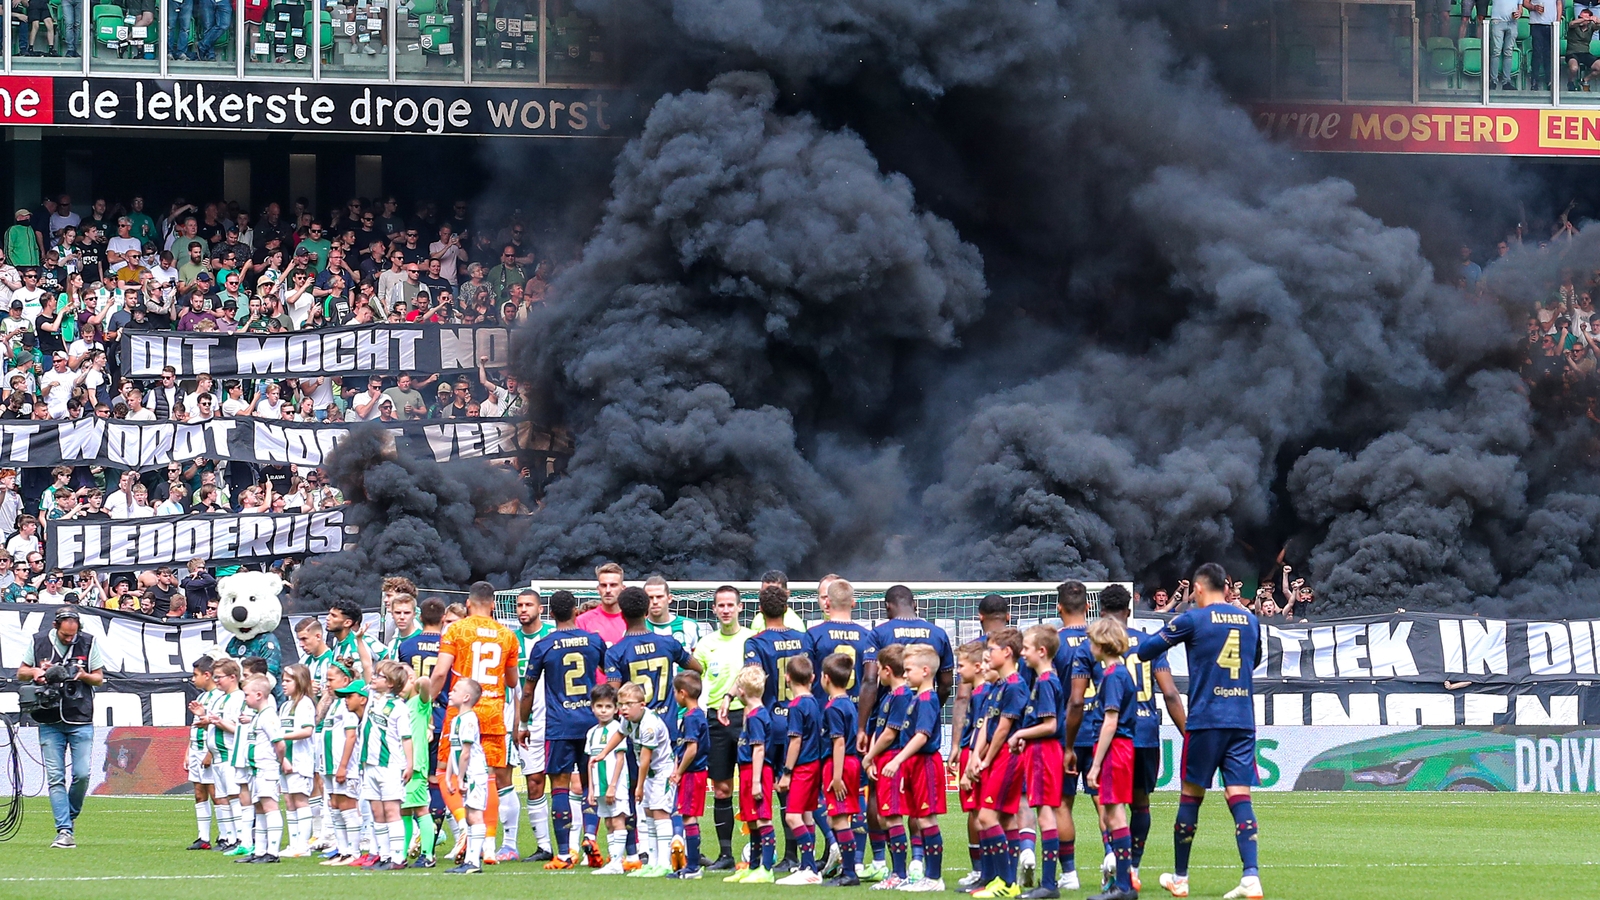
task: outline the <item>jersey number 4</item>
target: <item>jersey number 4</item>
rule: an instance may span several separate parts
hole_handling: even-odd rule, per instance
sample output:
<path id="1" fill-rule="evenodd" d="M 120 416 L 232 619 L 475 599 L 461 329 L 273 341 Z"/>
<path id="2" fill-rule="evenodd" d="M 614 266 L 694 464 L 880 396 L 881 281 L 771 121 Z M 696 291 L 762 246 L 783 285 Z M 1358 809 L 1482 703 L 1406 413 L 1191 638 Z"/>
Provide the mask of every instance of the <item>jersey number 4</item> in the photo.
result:
<path id="1" fill-rule="evenodd" d="M 1236 680 L 1240 677 L 1242 665 L 1240 632 L 1231 629 L 1216 659 L 1216 665 L 1220 668 L 1228 670 L 1231 679 Z"/>

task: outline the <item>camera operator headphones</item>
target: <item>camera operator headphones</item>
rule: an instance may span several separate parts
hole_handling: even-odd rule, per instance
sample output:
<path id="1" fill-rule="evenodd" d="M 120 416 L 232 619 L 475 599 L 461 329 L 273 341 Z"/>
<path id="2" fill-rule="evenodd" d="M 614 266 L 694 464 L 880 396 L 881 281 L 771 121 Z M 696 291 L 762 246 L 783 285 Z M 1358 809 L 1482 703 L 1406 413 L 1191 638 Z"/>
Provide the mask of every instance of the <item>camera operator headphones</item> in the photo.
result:
<path id="1" fill-rule="evenodd" d="M 70 725 L 92 724 L 94 711 L 93 687 L 75 680 L 76 669 L 87 669 L 94 638 L 80 630 L 67 645 L 64 651 L 58 651 L 45 633 L 34 635 L 36 663 L 43 664 L 48 658 L 47 680 L 62 687 L 62 695 L 55 710 L 48 708 L 30 712 L 30 716 L 42 724 L 60 723 Z M 58 639 L 61 622 L 70 619 L 81 624 L 81 616 L 76 606 L 65 604 L 57 608 L 54 617 L 54 625 Z"/>

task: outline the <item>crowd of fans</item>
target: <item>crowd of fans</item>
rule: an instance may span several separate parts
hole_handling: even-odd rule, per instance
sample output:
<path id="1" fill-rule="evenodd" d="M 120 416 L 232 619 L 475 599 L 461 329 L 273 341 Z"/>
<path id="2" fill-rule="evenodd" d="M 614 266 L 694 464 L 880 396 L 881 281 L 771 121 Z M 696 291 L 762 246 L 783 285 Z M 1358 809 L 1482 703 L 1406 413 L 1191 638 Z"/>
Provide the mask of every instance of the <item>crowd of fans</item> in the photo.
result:
<path id="1" fill-rule="evenodd" d="M 81 214 L 64 194 L 35 209 L 17 209 L 0 253 L 0 419 L 73 420 L 91 416 L 132 421 L 202 422 L 217 417 L 254 417 L 297 422 L 392 422 L 522 415 L 527 393 L 509 372 L 484 368 L 452 377 L 435 372 L 382 376 L 218 380 L 205 373 L 181 380 L 170 367 L 154 380 L 123 377 L 117 340 L 125 329 L 274 333 L 381 322 L 517 325 L 546 301 L 554 266 L 537 254 L 523 222 L 479 223 L 460 200 L 443 213 L 428 202 L 404 217 L 395 198 L 353 199 L 321 220 L 298 201 L 286 218 L 277 202 L 267 204 L 259 219 L 229 203 L 174 201 L 156 218 L 136 196 L 124 206 L 97 199 Z M 141 474 L 92 465 L 0 471 L 0 541 L 8 550 L 0 578 L 0 601 L 81 602 L 169 615 L 174 601 L 162 584 L 187 597 L 194 579 L 156 570 L 109 580 L 96 573 L 45 572 L 43 521 L 230 512 L 293 512 L 333 507 L 344 501 L 315 468 L 200 459 Z M 204 593 L 182 605 L 184 616 L 205 615 Z M 555 450 L 562 437 L 543 432 L 536 449 Z M 212 579 L 219 573 L 198 560 L 190 566 Z M 525 479 L 538 483 L 546 474 L 524 470 Z"/>
<path id="2" fill-rule="evenodd" d="M 1228 602 L 1254 613 L 1263 621 L 1273 625 L 1293 621 L 1305 622 L 1315 606 L 1315 591 L 1303 578 L 1293 576 L 1292 566 L 1281 564 L 1277 572 L 1278 582 L 1276 586 L 1271 579 L 1263 580 L 1250 599 L 1244 596 L 1245 583 L 1237 580 L 1229 582 L 1226 592 Z M 1181 580 L 1173 590 L 1155 587 L 1147 601 L 1136 597 L 1136 607 L 1148 609 L 1155 612 L 1175 614 L 1186 610 L 1193 602 L 1192 586 L 1188 580 Z"/>
<path id="3" fill-rule="evenodd" d="M 1575 268 L 1560 268 L 1558 277 L 1544 284 L 1530 307 L 1525 307 L 1527 337 L 1521 345 L 1520 370 L 1527 385 L 1531 402 L 1541 411 L 1571 417 L 1584 416 L 1600 424 L 1600 380 L 1597 376 L 1597 359 L 1600 355 L 1600 322 L 1594 319 L 1595 296 L 1600 295 L 1600 270 L 1585 272 Z M 1484 266 L 1475 261 L 1470 246 L 1461 246 L 1457 284 L 1462 290 L 1482 296 L 1494 296 L 1495 266 L 1524 242 L 1519 232 L 1497 242 L 1494 259 Z M 1577 233 L 1565 214 L 1559 220 L 1550 240 L 1538 243 L 1539 253 L 1560 253 L 1568 239 Z"/>

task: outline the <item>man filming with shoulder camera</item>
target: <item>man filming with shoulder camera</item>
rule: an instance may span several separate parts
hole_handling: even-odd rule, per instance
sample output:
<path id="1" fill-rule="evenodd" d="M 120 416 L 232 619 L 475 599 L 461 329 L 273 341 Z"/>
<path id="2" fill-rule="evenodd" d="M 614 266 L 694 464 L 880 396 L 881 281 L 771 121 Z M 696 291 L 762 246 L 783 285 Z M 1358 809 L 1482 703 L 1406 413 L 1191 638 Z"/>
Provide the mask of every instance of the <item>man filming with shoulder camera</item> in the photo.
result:
<path id="1" fill-rule="evenodd" d="M 67 604 L 57 609 L 52 630 L 34 635 L 24 651 L 22 663 L 18 668 L 18 682 L 34 686 L 33 696 L 22 696 L 22 708 L 37 724 L 57 836 L 51 847 L 61 849 L 75 848 L 74 823 L 82 809 L 89 785 L 94 739 L 94 689 L 104 683 L 104 659 L 92 636 L 81 632 L 78 608 Z M 73 774 L 69 790 L 67 775 L 67 755 L 70 748 Z"/>

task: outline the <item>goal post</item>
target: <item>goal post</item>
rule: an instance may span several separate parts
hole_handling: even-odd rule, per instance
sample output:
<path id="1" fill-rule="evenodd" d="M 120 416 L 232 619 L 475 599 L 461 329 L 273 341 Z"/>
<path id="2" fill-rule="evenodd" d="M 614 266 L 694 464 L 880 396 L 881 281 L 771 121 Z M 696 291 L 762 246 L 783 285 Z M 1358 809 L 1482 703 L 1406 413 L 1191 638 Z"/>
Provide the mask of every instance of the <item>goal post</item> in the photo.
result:
<path id="1" fill-rule="evenodd" d="M 1056 601 L 1058 582 L 852 582 L 857 598 L 856 620 L 872 625 L 886 618 L 883 602 L 884 591 L 897 584 L 905 584 L 917 598 L 920 615 L 945 629 L 957 646 L 977 637 L 980 631 L 977 611 L 980 600 L 992 592 L 1010 600 L 1013 625 L 1020 627 L 1057 620 Z M 712 608 L 715 590 L 727 584 L 739 590 L 743 607 L 741 622 L 747 625 L 756 617 L 760 582 L 669 581 L 675 613 L 698 622 L 705 633 L 716 627 Z M 808 625 L 823 619 L 815 582 L 790 583 L 790 606 Z M 556 590 L 568 590 L 582 603 L 599 597 L 595 581 L 541 580 L 532 585 L 546 599 Z M 515 598 L 522 588 L 497 592 L 497 619 L 515 622 Z M 1098 593 L 1113 582 L 1083 582 L 1088 590 L 1090 619 L 1098 616 Z M 421 596 L 456 593 L 423 590 Z M 631 581 L 626 584 L 642 586 L 642 581 Z M 1131 582 L 1120 582 L 1131 591 Z"/>

